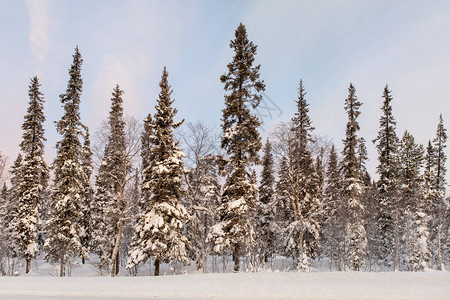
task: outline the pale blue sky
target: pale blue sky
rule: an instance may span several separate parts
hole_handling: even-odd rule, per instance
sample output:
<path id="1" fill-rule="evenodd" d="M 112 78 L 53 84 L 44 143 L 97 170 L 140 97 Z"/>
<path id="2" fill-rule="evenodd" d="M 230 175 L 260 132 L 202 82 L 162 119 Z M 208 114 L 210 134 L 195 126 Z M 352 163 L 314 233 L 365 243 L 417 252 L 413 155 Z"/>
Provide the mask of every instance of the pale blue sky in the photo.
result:
<path id="1" fill-rule="evenodd" d="M 28 102 L 27 92 L 30 77 L 39 75 L 46 100 L 45 108 L 48 161 L 53 157 L 55 144 L 58 138 L 53 122 L 61 117 L 62 111 L 58 95 L 64 92 L 74 49 L 77 44 L 84 59 L 82 74 L 84 83 L 81 107 L 83 120 L 93 132 L 108 114 L 111 91 L 117 82 L 124 90 L 125 112 L 141 120 L 154 109 L 162 67 L 166 65 L 179 112 L 178 117 L 191 121 L 203 120 L 206 124 L 219 125 L 224 91 L 219 79 L 232 55 L 229 43 L 240 21 L 246 25 L 249 38 L 258 45 L 257 63 L 261 65 L 261 77 L 266 83 L 266 93 L 284 112 L 265 120 L 263 136 L 278 122 L 289 119 L 294 112 L 299 78 L 304 81 L 316 134 L 329 136 L 340 148 L 345 129 L 346 117 L 343 107 L 349 83 L 353 83 L 363 104 L 360 118 L 361 134 L 368 142 L 377 136 L 383 87 L 388 83 L 394 97 L 393 111 L 398 123 L 398 136 L 407 128 L 422 144 L 434 137 L 439 114 L 443 112 L 446 128 L 450 122 L 450 1 L 164 1 L 3 1 L 0 12 L 0 31 L 2 43 L 0 50 L 0 150 L 12 160 L 16 158 L 22 133 L 20 129 Z M 368 143 L 371 162 L 368 167 L 373 175 L 377 161 L 374 147 Z"/>

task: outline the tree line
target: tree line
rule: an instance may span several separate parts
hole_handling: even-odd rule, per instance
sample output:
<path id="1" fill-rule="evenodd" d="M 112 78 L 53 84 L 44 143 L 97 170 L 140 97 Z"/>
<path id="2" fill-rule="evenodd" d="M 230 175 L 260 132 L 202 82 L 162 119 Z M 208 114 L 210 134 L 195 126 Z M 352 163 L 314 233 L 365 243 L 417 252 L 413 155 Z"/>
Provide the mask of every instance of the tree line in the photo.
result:
<path id="1" fill-rule="evenodd" d="M 91 146 L 90 130 L 82 123 L 79 110 L 83 84 L 81 69 L 83 60 L 77 46 L 74 53 L 66 91 L 59 96 L 65 114 L 55 123 L 60 139 L 56 145 L 56 157 L 50 166 L 44 160 L 44 99 L 37 76 L 31 79 L 29 89 L 29 106 L 22 125 L 23 133 L 19 154 L 12 166 L 9 186 L 4 183 L 0 195 L 0 268 L 3 275 L 13 275 L 23 261 L 27 273 L 31 271 L 31 261 L 41 254 L 48 262 L 59 265 L 60 276 L 70 275 L 72 266 L 78 262 L 83 263 L 95 254 L 98 269 L 115 277 L 124 265 L 131 275 L 137 275 L 138 266 L 150 260 L 154 263 L 154 275 L 160 275 L 160 264 L 195 264 L 198 270 L 208 271 L 208 258 L 214 267 L 220 254 L 232 258 L 234 271 L 247 270 L 255 271 L 271 265 L 276 257 L 286 257 L 298 271 L 309 271 L 313 260 L 327 261 L 331 270 L 444 270 L 450 258 L 450 232 L 449 200 L 446 196 L 446 129 L 440 115 L 435 137 L 424 148 L 407 130 L 398 138 L 391 103 L 394 99 L 387 85 L 384 89 L 378 135 L 373 141 L 378 149 L 378 180 L 374 181 L 366 170 L 367 154 L 364 138 L 358 135 L 361 103 L 358 99 L 355 87 L 350 83 L 344 105 L 348 118 L 341 153 L 332 143 L 314 135 L 304 85 L 300 79 L 295 113 L 290 122 L 280 123 L 263 145 L 258 128 L 262 121 L 252 112 L 260 103 L 266 86 L 260 76 L 260 65 L 255 64 L 257 46 L 248 39 L 245 26 L 240 23 L 230 44 L 234 55 L 220 79 L 225 89 L 220 136 L 213 128 L 200 123 L 182 125 L 184 120 L 177 121 L 168 72 L 164 66 L 154 115 L 149 114 L 142 123 L 124 116 L 122 91 L 117 84 L 112 91 L 110 117 L 95 134 L 95 143 Z M 1 158 L 0 175 L 5 174 L 5 161 Z M 255 169 L 258 165 L 262 166 L 259 179 Z"/>

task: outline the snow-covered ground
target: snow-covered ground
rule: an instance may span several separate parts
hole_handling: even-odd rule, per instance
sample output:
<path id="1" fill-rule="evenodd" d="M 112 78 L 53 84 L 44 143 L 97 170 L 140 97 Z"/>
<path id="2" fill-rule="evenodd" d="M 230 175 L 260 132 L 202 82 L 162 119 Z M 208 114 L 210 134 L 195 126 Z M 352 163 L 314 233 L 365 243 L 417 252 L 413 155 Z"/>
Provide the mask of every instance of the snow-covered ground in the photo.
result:
<path id="1" fill-rule="evenodd" d="M 68 277 L 64 278 L 36 276 L 0 277 L 0 299 L 450 299 L 450 272 L 426 272 L 422 273 L 402 272 L 313 272 L 309 273 L 287 272 L 266 272 L 253 273 L 190 274 L 155 277 Z"/>

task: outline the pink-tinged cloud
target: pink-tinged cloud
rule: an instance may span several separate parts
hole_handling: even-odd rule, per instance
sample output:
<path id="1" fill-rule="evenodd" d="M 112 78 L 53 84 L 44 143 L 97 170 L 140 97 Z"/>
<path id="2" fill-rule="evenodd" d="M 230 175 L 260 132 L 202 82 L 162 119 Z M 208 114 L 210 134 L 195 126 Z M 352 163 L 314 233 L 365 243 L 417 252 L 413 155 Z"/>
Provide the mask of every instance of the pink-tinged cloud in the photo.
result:
<path id="1" fill-rule="evenodd" d="M 47 0 L 42 0 L 38 1 L 28 0 L 26 4 L 28 11 L 30 23 L 29 36 L 29 41 L 32 52 L 37 62 L 41 63 L 46 61 L 47 56 L 49 49 L 49 38 L 50 18 L 49 14 L 51 3 L 51 1 Z"/>

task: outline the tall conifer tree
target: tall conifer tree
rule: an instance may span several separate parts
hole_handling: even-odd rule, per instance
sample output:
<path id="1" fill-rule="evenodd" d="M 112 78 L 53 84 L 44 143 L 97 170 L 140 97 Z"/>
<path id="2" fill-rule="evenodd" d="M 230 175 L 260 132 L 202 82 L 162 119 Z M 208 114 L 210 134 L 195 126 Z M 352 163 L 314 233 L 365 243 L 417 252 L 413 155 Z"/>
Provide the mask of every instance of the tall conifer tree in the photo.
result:
<path id="1" fill-rule="evenodd" d="M 310 260 L 317 257 L 318 253 L 320 238 L 319 234 L 320 230 L 321 205 L 320 200 L 321 192 L 320 179 L 317 173 L 311 153 L 308 148 L 308 144 L 311 140 L 311 132 L 313 128 L 308 114 L 309 110 L 309 105 L 306 101 L 305 97 L 306 93 L 304 89 L 302 81 L 300 79 L 298 98 L 296 101 L 297 107 L 297 111 L 292 119 L 292 127 L 291 129 L 294 134 L 294 139 L 292 142 L 292 150 L 289 154 L 289 167 L 288 176 L 289 178 L 287 191 L 293 214 L 291 221 L 287 229 L 288 230 L 286 242 L 287 250 L 293 256 L 296 263 L 296 267 L 301 271 L 308 271 L 310 266 Z"/>
<path id="2" fill-rule="evenodd" d="M 175 100 L 171 99 L 172 90 L 168 82 L 168 74 L 165 67 L 160 84 L 161 90 L 153 119 L 146 118 L 143 146 L 148 147 L 141 152 L 149 156 L 143 158 L 145 165 L 143 172 L 143 197 L 149 197 L 143 199 L 143 213 L 135 227 L 135 235 L 131 247 L 128 266 L 133 267 L 151 257 L 155 260 L 155 276 L 159 275 L 161 262 L 169 262 L 174 263 L 178 262 L 187 263 L 188 259 L 186 249 L 188 241 L 183 234 L 183 227 L 190 217 L 186 209 L 181 202 L 184 191 L 181 186 L 184 169 L 184 165 L 182 159 L 185 155 L 179 147 L 173 136 L 173 130 L 180 126 L 184 120 L 179 122 L 173 120 L 177 110 L 171 106 Z"/>
<path id="3" fill-rule="evenodd" d="M 342 197 L 342 183 L 341 172 L 338 166 L 339 164 L 338 157 L 334 145 L 332 145 L 329 156 L 326 172 L 326 176 L 324 194 L 322 205 L 324 213 L 322 221 L 323 249 L 322 253 L 335 263 L 338 270 L 344 270 L 345 255 L 343 250 L 345 227 L 343 222 L 344 220 L 344 207 Z"/>
<path id="4" fill-rule="evenodd" d="M 18 255 L 17 241 L 14 235 L 17 221 L 18 223 L 19 209 L 19 202 L 20 196 L 24 193 L 23 174 L 23 157 L 21 153 L 19 153 L 10 170 L 11 176 L 10 180 L 11 186 L 6 195 L 5 199 L 2 224 L 2 245 L 3 251 L 2 255 L 5 255 L 12 259 L 13 264 L 14 266 L 15 259 Z M 12 272 L 8 272 L 9 275 L 13 275 Z"/>
<path id="5" fill-rule="evenodd" d="M 82 181 L 82 191 L 81 196 L 82 214 L 80 222 L 82 230 L 81 235 L 81 243 L 84 248 L 90 250 L 91 242 L 93 237 L 92 222 L 92 217 L 93 195 L 94 193 L 91 181 L 91 176 L 93 171 L 92 160 L 92 154 L 90 142 L 90 137 L 89 130 L 86 126 L 82 126 L 84 130 L 83 135 L 84 141 L 82 149 L 81 158 L 81 166 L 83 171 L 81 179 Z M 85 258 L 86 257 L 82 256 L 82 263 L 85 264 Z"/>
<path id="6" fill-rule="evenodd" d="M 447 243 L 445 239 L 446 235 L 444 232 L 446 210 L 449 203 L 445 203 L 449 200 L 445 198 L 446 188 L 446 162 L 447 158 L 445 152 L 447 138 L 447 134 L 442 115 L 442 113 L 439 118 L 439 121 L 436 132 L 436 136 L 433 140 L 433 146 L 434 152 L 431 159 L 433 163 L 432 172 L 433 184 L 433 195 L 431 199 L 429 210 L 432 218 L 430 237 L 432 241 L 432 250 L 434 263 L 439 270 L 445 270 L 444 255 L 445 247 Z"/>
<path id="7" fill-rule="evenodd" d="M 399 254 L 399 216 L 400 218 L 398 187 L 398 146 L 399 142 L 395 131 L 396 127 L 396 122 L 392 113 L 391 103 L 392 99 L 391 92 L 386 84 L 383 95 L 382 115 L 380 119 L 380 128 L 377 137 L 373 142 L 377 142 L 378 158 L 379 163 L 377 170 L 379 176 L 378 187 L 379 211 L 379 253 L 380 257 L 388 266 L 392 266 L 394 270 L 398 270 Z"/>
<path id="8" fill-rule="evenodd" d="M 268 138 L 264 147 L 264 155 L 262 159 L 262 164 L 263 168 L 261 174 L 261 179 L 259 189 L 259 197 L 256 221 L 257 219 L 257 236 L 260 258 L 264 264 L 274 255 L 275 251 L 276 233 L 275 218 L 273 204 L 275 194 L 274 187 L 275 182 L 274 171 L 274 163 L 272 151 L 272 146 Z"/>
<path id="9" fill-rule="evenodd" d="M 112 93 L 110 114 L 108 123 L 109 127 L 108 141 L 105 147 L 104 156 L 98 174 L 96 183 L 97 187 L 95 210 L 94 221 L 95 219 L 95 239 L 93 243 L 96 251 L 100 256 L 99 266 L 103 267 L 111 263 L 112 270 L 111 274 L 116 275 L 119 270 L 119 262 L 118 251 L 113 258 L 113 253 L 115 248 L 118 235 L 123 235 L 119 231 L 123 224 L 123 214 L 126 204 L 124 196 L 125 185 L 127 181 L 127 176 L 131 171 L 126 153 L 125 128 L 125 122 L 123 119 L 123 103 L 122 96 L 123 92 L 117 84 Z"/>
<path id="10" fill-rule="evenodd" d="M 254 229 L 249 217 L 253 214 L 257 200 L 254 196 L 248 168 L 259 161 L 258 153 L 262 146 L 260 136 L 257 129 L 261 122 L 258 117 L 252 114 L 249 106 L 256 108 L 259 104 L 262 97 L 260 93 L 265 90 L 265 85 L 260 78 L 260 65 L 253 66 L 257 49 L 256 45 L 248 40 L 245 26 L 241 23 L 235 32 L 235 39 L 229 43 L 234 52 L 233 61 L 227 65 L 229 71 L 220 78 L 226 92 L 225 99 L 225 107 L 222 111 L 222 127 L 223 133 L 221 145 L 227 156 L 224 162 L 226 177 L 223 194 L 223 204 L 220 208 L 221 222 L 213 226 L 209 240 L 214 245 L 213 252 L 220 253 L 227 249 L 232 249 L 234 261 L 234 270 L 239 272 L 241 251 L 250 249 L 254 243 Z"/>
<path id="11" fill-rule="evenodd" d="M 401 231 L 402 243 L 401 252 L 402 256 L 409 260 L 404 263 L 409 265 L 409 269 L 416 271 L 428 269 L 429 257 L 428 237 L 429 233 L 427 222 L 428 222 L 428 217 L 425 210 L 423 192 L 423 177 L 420 173 L 424 160 L 424 150 L 422 145 L 416 144 L 413 136 L 407 131 L 405 131 L 401 140 L 399 152 L 399 162 L 400 166 L 399 171 L 401 206 L 404 212 L 401 216 Z"/>
<path id="12" fill-rule="evenodd" d="M 367 240 L 363 219 L 364 206 L 362 206 L 361 199 L 363 192 L 363 185 L 361 181 L 361 163 L 358 159 L 358 145 L 359 141 L 357 134 L 360 128 L 357 119 L 360 114 L 360 110 L 361 102 L 357 99 L 355 87 L 350 83 L 348 97 L 345 101 L 345 109 L 348 115 L 348 122 L 346 128 L 346 137 L 343 141 L 344 148 L 342 154 L 343 158 L 342 162 L 343 188 L 343 198 L 347 212 L 346 216 L 347 220 L 344 220 L 345 228 L 345 243 L 347 255 L 347 265 L 355 271 L 359 271 L 364 264 L 365 260 Z"/>
<path id="13" fill-rule="evenodd" d="M 48 169 L 43 157 L 44 153 L 44 143 L 45 141 L 43 124 L 45 120 L 43 109 L 44 98 L 39 89 L 41 86 L 37 77 L 33 77 L 29 87 L 29 106 L 22 125 L 23 135 L 20 147 L 24 156 L 20 174 L 21 180 L 17 207 L 18 213 L 16 221 L 14 225 L 14 231 L 13 235 L 19 256 L 26 260 L 26 273 L 29 273 L 31 269 L 31 259 L 37 255 L 38 251 L 37 235 L 40 227 L 39 210 L 40 205 L 43 201 L 45 189 L 47 185 Z"/>
<path id="14" fill-rule="evenodd" d="M 82 199 L 84 192 L 83 184 L 85 176 L 82 164 L 83 142 L 83 126 L 81 122 L 79 108 L 83 82 L 81 76 L 82 59 L 78 47 L 76 47 L 72 65 L 69 71 L 70 78 L 68 82 L 66 92 L 60 95 L 64 110 L 64 115 L 56 124 L 57 132 L 61 135 L 61 139 L 56 145 L 57 154 L 53 165 L 55 177 L 53 191 L 51 198 L 51 217 L 47 224 L 47 231 L 48 237 L 45 244 L 46 254 L 46 259 L 51 262 L 60 262 L 60 276 L 64 277 L 66 268 L 70 267 L 71 259 L 79 255 L 87 258 L 87 249 L 82 245 L 81 240 L 83 229 L 81 224 L 82 214 Z"/>

